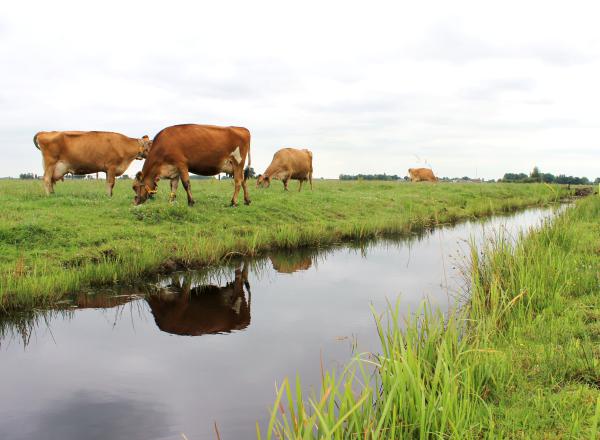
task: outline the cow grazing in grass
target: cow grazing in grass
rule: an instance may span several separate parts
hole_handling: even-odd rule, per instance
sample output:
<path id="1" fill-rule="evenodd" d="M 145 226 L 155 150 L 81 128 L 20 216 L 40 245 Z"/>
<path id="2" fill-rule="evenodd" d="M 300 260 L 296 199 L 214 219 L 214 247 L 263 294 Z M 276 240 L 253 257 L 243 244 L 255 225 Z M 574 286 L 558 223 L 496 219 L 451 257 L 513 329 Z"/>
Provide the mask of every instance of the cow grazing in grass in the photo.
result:
<path id="1" fill-rule="evenodd" d="M 54 192 L 54 185 L 57 181 L 62 180 L 64 175 L 68 173 L 81 175 L 102 172 L 106 172 L 107 192 L 111 197 L 116 178 L 125 172 L 133 160 L 145 158 L 151 148 L 152 144 L 147 135 L 140 138 L 131 138 L 118 133 L 95 131 L 52 131 L 50 132 L 40 132 L 35 135 L 33 140 L 36 147 L 42 152 L 44 168 L 44 184 L 47 195 Z"/>
<path id="2" fill-rule="evenodd" d="M 183 280 L 183 282 L 177 281 L 169 287 L 170 292 L 156 295 L 150 295 L 147 300 L 157 325 L 163 332 L 179 335 L 195 336 L 228 332 L 244 329 L 250 324 L 251 300 L 250 286 L 248 282 L 248 268 L 244 267 L 235 269 L 235 279 L 224 286 L 206 285 L 200 285 L 193 287 L 190 278 Z M 244 287 L 249 295 L 246 297 Z"/>
<path id="3" fill-rule="evenodd" d="M 427 168 L 409 168 L 408 171 L 411 181 L 412 182 L 426 181 L 433 182 L 437 182 L 438 179 L 436 178 L 431 169 Z"/>
<path id="4" fill-rule="evenodd" d="M 308 180 L 312 189 L 312 175 L 313 171 L 312 160 L 313 159 L 312 152 L 306 149 L 284 148 L 275 153 L 271 163 L 265 172 L 257 177 L 257 187 L 268 188 L 272 179 L 277 179 L 282 181 L 284 186 L 284 190 L 288 191 L 288 183 L 290 179 L 299 180 L 299 191 L 301 190 L 303 182 Z"/>
<path id="5" fill-rule="evenodd" d="M 171 180 L 171 201 L 175 198 L 179 178 L 186 190 L 189 207 L 194 204 L 191 189 L 189 173 L 207 176 L 212 176 L 224 172 L 233 175 L 235 189 L 231 202 L 231 206 L 237 206 L 238 195 L 241 187 L 243 187 L 245 204 L 251 204 L 246 183 L 248 169 L 244 172 L 245 159 L 248 155 L 248 168 L 250 165 L 250 132 L 244 127 L 222 127 L 207 125 L 186 124 L 168 127 L 159 132 L 154 139 L 152 148 L 144 164 L 142 171 L 137 174 L 133 184 L 135 193 L 134 204 L 138 205 L 145 202 L 150 195 L 156 192 L 158 181 L 165 178 Z"/>

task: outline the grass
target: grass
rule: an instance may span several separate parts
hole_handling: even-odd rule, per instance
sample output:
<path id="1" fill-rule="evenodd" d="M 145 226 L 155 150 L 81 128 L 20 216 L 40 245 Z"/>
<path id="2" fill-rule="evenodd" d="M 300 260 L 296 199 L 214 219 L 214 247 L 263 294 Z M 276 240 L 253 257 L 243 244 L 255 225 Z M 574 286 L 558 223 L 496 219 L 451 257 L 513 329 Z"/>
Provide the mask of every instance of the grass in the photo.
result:
<path id="1" fill-rule="evenodd" d="M 401 325 L 399 304 L 391 305 L 384 319 L 374 313 L 381 341 L 381 354 L 359 354 L 341 371 L 323 371 L 321 389 L 306 395 L 298 378 L 292 387 L 287 379 L 279 387 L 266 438 L 290 439 L 487 438 L 546 439 L 598 439 L 600 432 L 600 197 L 591 197 L 581 201 L 550 224 L 517 238 L 498 236 L 483 249 L 472 249 L 472 263 L 466 274 L 471 281 L 470 300 L 462 309 L 445 316 L 425 306 Z"/>
<path id="2" fill-rule="evenodd" d="M 371 238 L 386 235 L 407 233 L 439 224 L 514 210 L 527 206 L 547 204 L 566 194 L 566 188 L 545 185 L 475 184 L 412 184 L 381 182 L 315 181 L 315 191 L 285 192 L 276 184 L 267 190 L 252 190 L 253 205 L 234 209 L 226 207 L 233 191 L 231 181 L 193 181 L 192 187 L 197 203 L 193 208 L 186 207 L 184 190 L 179 188 L 178 203 L 168 204 L 168 185 L 163 182 L 155 199 L 139 207 L 132 207 L 133 192 L 128 181 L 118 181 L 112 200 L 105 196 L 104 181 L 70 181 L 58 183 L 54 196 L 45 197 L 40 181 L 18 181 L 2 180 L 0 187 L 0 307 L 6 310 L 53 304 L 65 294 L 93 285 L 131 282 L 147 274 L 180 268 L 199 267 L 219 262 L 224 256 L 236 254 L 254 255 L 270 249 L 326 245 L 346 240 Z"/>

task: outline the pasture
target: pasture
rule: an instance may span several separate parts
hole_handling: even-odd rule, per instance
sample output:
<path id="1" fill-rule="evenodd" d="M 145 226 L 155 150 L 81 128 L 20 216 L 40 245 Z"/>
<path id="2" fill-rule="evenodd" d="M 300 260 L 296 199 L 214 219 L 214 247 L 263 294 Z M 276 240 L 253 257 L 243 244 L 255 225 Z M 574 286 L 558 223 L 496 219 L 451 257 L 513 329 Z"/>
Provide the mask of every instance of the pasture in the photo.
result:
<path id="1" fill-rule="evenodd" d="M 294 181 L 289 192 L 284 192 L 279 181 L 266 190 L 257 190 L 250 180 L 252 205 L 228 208 L 233 183 L 229 180 L 192 180 L 196 206 L 188 209 L 183 188 L 179 188 L 177 202 L 169 204 L 169 182 L 162 181 L 155 199 L 135 208 L 130 180 L 118 180 L 112 200 L 105 195 L 104 181 L 67 181 L 58 183 L 54 196 L 46 197 L 40 181 L 3 180 L 0 184 L 0 304 L 5 310 L 53 303 L 64 294 L 97 284 L 127 283 L 147 274 L 214 264 L 231 255 L 255 255 L 269 249 L 327 245 L 341 241 L 407 233 L 440 224 L 554 202 L 566 194 L 566 188 L 545 185 L 477 184 L 415 184 L 384 182 L 348 182 L 315 180 L 313 192 L 304 188 L 300 194 Z"/>

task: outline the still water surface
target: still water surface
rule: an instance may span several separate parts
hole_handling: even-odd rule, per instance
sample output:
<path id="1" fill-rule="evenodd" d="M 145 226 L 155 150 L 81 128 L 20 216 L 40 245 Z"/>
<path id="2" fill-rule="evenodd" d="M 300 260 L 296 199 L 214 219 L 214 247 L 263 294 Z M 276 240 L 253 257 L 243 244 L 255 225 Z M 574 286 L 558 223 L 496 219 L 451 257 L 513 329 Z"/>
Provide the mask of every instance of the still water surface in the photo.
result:
<path id="1" fill-rule="evenodd" d="M 532 209 L 515 214 L 441 228 L 408 238 L 342 246 L 323 250 L 302 250 L 291 253 L 275 253 L 265 258 L 231 262 L 219 268 L 201 272 L 180 273 L 114 292 L 86 292 L 73 296 L 71 305 L 60 310 L 40 311 L 26 316 L 0 317 L 0 439 L 68 440 L 73 439 L 181 439 L 184 432 L 189 440 L 216 438 L 213 425 L 217 422 L 222 440 L 254 438 L 257 420 L 264 429 L 274 397 L 274 383 L 299 373 L 306 385 L 319 385 L 321 355 L 326 368 L 342 365 L 352 355 L 352 351 L 378 351 L 378 341 L 369 305 L 380 311 L 399 296 L 404 310 L 415 310 L 424 299 L 445 311 L 452 306 L 464 282 L 459 269 L 465 265 L 469 238 L 479 243 L 500 231 L 513 235 L 554 215 L 553 209 Z"/>

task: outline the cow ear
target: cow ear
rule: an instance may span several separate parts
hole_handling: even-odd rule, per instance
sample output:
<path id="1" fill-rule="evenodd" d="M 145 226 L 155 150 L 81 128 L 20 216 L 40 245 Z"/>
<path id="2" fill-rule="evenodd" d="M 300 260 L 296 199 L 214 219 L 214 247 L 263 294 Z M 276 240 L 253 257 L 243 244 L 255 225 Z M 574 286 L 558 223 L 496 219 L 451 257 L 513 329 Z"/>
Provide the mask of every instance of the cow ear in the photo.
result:
<path id="1" fill-rule="evenodd" d="M 135 178 L 136 180 L 141 181 L 142 179 L 142 172 L 140 171 L 136 174 Z"/>
<path id="2" fill-rule="evenodd" d="M 149 140 L 149 137 L 146 135 L 145 135 L 141 138 L 147 141 Z"/>

